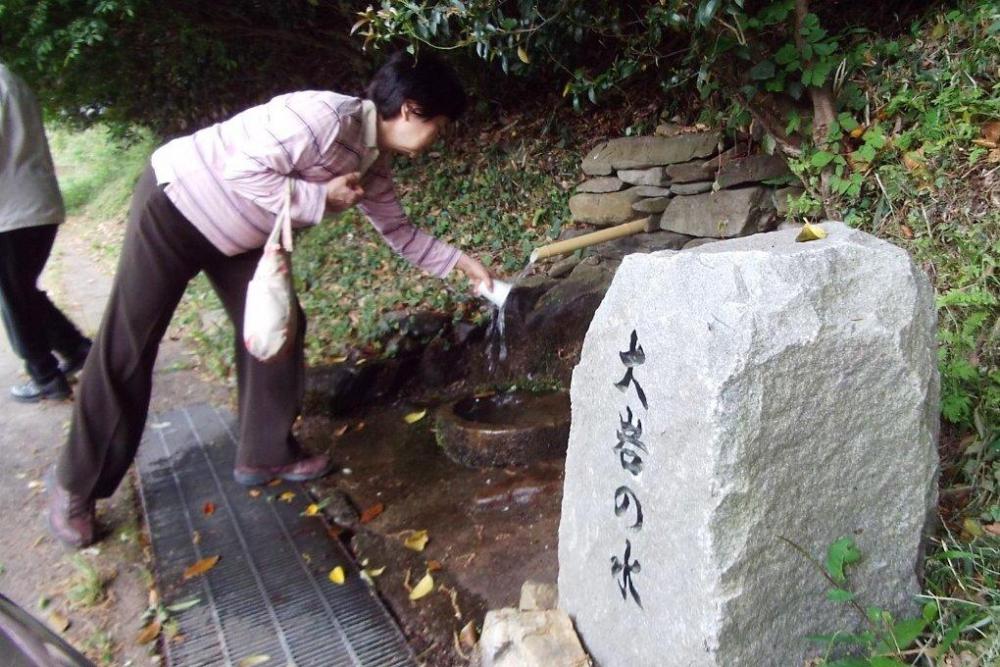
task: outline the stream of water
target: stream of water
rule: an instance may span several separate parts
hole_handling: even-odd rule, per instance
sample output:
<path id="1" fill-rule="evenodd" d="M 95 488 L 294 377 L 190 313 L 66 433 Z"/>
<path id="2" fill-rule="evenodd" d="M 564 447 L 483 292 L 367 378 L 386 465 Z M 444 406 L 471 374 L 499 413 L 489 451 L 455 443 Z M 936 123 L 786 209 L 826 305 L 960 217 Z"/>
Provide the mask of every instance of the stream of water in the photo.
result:
<path id="1" fill-rule="evenodd" d="M 505 333 L 506 329 L 506 308 L 509 298 L 501 306 L 493 306 L 490 324 L 487 329 L 487 342 L 488 370 L 491 374 L 496 371 L 498 364 L 506 361 L 508 352 L 507 342 Z M 533 261 L 529 260 L 527 264 L 511 281 L 513 291 L 521 280 L 526 277 L 533 265 Z"/>

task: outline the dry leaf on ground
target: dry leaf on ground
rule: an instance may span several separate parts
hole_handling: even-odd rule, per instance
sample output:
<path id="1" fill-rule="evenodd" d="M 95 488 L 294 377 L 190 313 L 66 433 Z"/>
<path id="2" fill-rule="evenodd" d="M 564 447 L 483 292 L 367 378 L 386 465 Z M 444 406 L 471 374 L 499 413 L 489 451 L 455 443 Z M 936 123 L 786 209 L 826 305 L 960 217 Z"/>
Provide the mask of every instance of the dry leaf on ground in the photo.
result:
<path id="1" fill-rule="evenodd" d="M 418 530 L 410 534 L 404 541 L 404 546 L 412 550 L 419 552 L 423 551 L 429 539 L 428 531 L 424 530 Z"/>
<path id="2" fill-rule="evenodd" d="M 220 559 L 220 556 L 216 555 L 210 557 L 204 558 L 186 568 L 183 574 L 183 579 L 187 580 L 203 574 L 214 568 Z"/>
<path id="3" fill-rule="evenodd" d="M 240 660 L 237 664 L 237 667 L 255 667 L 267 663 L 271 661 L 271 656 L 264 654 L 259 654 L 257 655 L 249 656 Z"/>
<path id="4" fill-rule="evenodd" d="M 350 427 L 350 424 L 344 424 L 333 431 L 336 438 L 344 435 Z"/>
<path id="5" fill-rule="evenodd" d="M 260 489 L 251 489 L 248 493 L 250 497 L 254 498 L 258 498 L 261 494 L 262 493 Z"/>
<path id="6" fill-rule="evenodd" d="M 408 424 L 412 424 L 417 422 L 424 418 L 428 410 L 420 410 L 422 411 L 413 412 L 408 414 L 404 416 L 404 421 Z"/>
<path id="7" fill-rule="evenodd" d="M 283 501 L 290 504 L 295 497 L 295 492 L 290 491 L 286 491 L 279 495 L 279 500 Z"/>
<path id="8" fill-rule="evenodd" d="M 443 566 L 440 561 L 432 559 L 427 562 L 427 568 L 429 572 L 433 572 L 441 570 Z"/>
<path id="9" fill-rule="evenodd" d="M 434 585 L 434 581 L 431 574 L 427 573 L 409 593 L 409 600 L 416 600 L 421 598 L 433 591 Z"/>
<path id="10" fill-rule="evenodd" d="M 310 503 L 307 507 L 303 513 L 306 516 L 317 516 L 320 512 L 320 506 L 315 503 Z"/>
<path id="11" fill-rule="evenodd" d="M 380 502 L 365 509 L 361 514 L 359 519 L 360 523 L 365 524 L 370 522 L 382 514 L 384 510 L 384 504 Z"/>
<path id="12" fill-rule="evenodd" d="M 203 505 L 202 512 L 207 516 L 211 516 L 215 511 L 215 507 L 214 503 L 210 501 L 206 501 Z"/>
<path id="13" fill-rule="evenodd" d="M 462 646 L 468 649 L 473 649 L 478 641 L 478 634 L 475 622 L 470 620 L 461 630 L 459 635 Z"/>
<path id="14" fill-rule="evenodd" d="M 139 645 L 144 645 L 155 641 L 161 632 L 161 624 L 157 621 L 153 621 L 142 629 L 137 636 L 136 641 Z"/>
<path id="15" fill-rule="evenodd" d="M 329 580 L 333 583 L 338 585 L 342 585 L 345 581 L 345 575 L 343 567 L 339 566 L 335 566 L 330 572 L 328 576 Z"/>

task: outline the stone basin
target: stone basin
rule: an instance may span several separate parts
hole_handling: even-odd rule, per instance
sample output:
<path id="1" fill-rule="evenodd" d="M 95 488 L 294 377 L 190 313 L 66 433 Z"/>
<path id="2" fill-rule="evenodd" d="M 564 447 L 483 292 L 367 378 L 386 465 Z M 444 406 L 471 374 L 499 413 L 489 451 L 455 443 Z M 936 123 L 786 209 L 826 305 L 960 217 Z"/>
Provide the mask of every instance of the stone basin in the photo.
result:
<path id="1" fill-rule="evenodd" d="M 447 456 L 458 463 L 470 467 L 491 467 L 524 466 L 539 460 L 557 458 L 565 455 L 569 436 L 570 418 L 570 402 L 567 392 L 536 393 L 516 391 L 482 397 L 469 396 L 439 407 L 436 419 L 437 441 Z"/>

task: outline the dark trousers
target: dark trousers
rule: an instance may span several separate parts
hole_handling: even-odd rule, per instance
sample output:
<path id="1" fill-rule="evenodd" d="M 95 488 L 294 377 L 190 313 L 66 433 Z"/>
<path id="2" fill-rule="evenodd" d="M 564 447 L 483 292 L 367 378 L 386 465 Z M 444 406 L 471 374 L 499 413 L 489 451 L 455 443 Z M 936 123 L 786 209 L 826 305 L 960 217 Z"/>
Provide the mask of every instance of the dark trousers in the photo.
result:
<path id="1" fill-rule="evenodd" d="M 68 356 L 77 352 L 85 340 L 81 333 L 38 287 L 38 280 L 52 249 L 57 231 L 57 225 L 43 225 L 0 233 L 0 311 L 13 351 L 25 361 L 26 369 L 33 379 L 40 383 L 50 382 L 58 372 L 58 362 L 52 351 Z"/>
<path id="2" fill-rule="evenodd" d="M 235 326 L 235 351 L 239 404 L 239 430 L 237 465 L 272 466 L 287 464 L 300 455 L 290 429 L 299 412 L 304 388 L 303 346 L 305 327 L 304 314 L 299 310 L 300 324 L 293 353 L 273 362 L 261 363 L 244 350 L 242 327 L 246 290 L 261 253 L 257 250 L 231 257 L 222 254 L 175 208 L 156 181 L 149 168 L 136 186 L 118 268 L 100 330 L 81 375 L 69 437 L 60 459 L 57 473 L 60 484 L 68 491 L 91 499 L 111 496 L 135 458 L 149 407 L 153 367 L 160 342 L 188 282 L 200 271 L 205 272 Z"/>

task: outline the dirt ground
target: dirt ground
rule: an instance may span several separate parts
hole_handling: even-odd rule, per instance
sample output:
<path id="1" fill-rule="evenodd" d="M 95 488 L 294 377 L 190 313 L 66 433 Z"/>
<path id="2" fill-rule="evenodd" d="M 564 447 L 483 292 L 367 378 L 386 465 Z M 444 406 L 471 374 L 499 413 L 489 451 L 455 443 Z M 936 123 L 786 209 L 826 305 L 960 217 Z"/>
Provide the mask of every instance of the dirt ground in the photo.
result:
<path id="1" fill-rule="evenodd" d="M 331 449 L 341 471 L 313 485 L 315 496 L 328 499 L 327 515 L 346 529 L 342 535 L 360 561 L 381 574 L 373 578 L 378 591 L 393 611 L 423 663 L 437 667 L 466 664 L 471 647 L 457 639 L 470 621 L 480 630 L 486 610 L 518 606 L 521 585 L 526 579 L 556 584 L 558 531 L 562 492 L 563 460 L 539 462 L 525 468 L 470 469 L 450 461 L 435 443 L 433 407 L 418 421 L 409 425 L 404 417 L 422 412 L 427 406 L 401 405 L 371 409 L 353 419 L 335 420 L 307 415 L 300 424 L 299 436 L 306 445 L 317 450 Z M 435 592 L 412 602 L 408 592 L 428 571 L 435 580 Z M 420 553 L 404 545 L 415 531 L 427 531 L 427 544 Z"/>
<path id="2" fill-rule="evenodd" d="M 4 463 L 0 470 L 0 591 L 49 625 L 64 630 L 63 635 L 98 665 L 149 665 L 158 663 L 148 647 L 136 643 L 151 584 L 133 478 L 129 477 L 111 500 L 99 503 L 98 514 L 110 533 L 96 546 L 77 552 L 66 549 L 49 537 L 45 519 L 44 473 L 57 457 L 68 429 L 72 406 L 71 401 L 26 406 L 7 399 L 8 387 L 23 380 L 22 365 L 4 335 L 0 341 L 0 448 Z M 62 227 L 42 282 L 52 298 L 88 336 L 96 333 L 112 279 L 94 263 L 83 233 L 87 220 L 73 219 Z M 180 344 L 168 339 L 161 349 L 154 382 L 153 411 L 199 401 L 226 402 L 227 388 L 211 385 L 198 375 Z"/>

